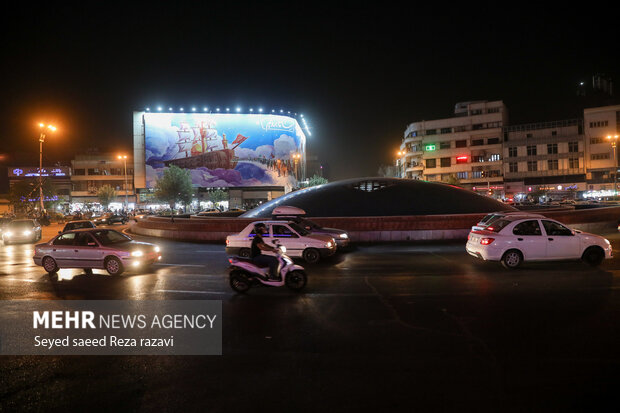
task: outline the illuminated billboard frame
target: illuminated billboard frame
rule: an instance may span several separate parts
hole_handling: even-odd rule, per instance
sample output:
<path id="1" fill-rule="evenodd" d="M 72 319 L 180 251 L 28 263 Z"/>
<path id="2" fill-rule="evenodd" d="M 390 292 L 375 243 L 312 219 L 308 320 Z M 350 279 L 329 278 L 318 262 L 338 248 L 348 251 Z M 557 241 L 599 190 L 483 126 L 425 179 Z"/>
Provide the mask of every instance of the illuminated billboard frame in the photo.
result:
<path id="1" fill-rule="evenodd" d="M 134 142 L 135 178 L 137 188 L 153 188 L 166 169 L 173 165 L 189 170 L 193 186 L 206 188 L 280 186 L 287 192 L 296 187 L 305 176 L 306 136 L 296 119 L 289 116 L 269 114 L 209 113 L 168 113 L 134 112 Z"/>

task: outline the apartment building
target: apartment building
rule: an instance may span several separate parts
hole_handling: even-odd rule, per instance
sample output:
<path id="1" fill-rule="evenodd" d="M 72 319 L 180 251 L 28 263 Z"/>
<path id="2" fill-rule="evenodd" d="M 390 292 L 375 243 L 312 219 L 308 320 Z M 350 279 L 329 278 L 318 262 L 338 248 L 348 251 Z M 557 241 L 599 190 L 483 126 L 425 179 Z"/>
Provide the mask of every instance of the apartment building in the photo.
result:
<path id="1" fill-rule="evenodd" d="M 614 191 L 614 181 L 620 181 L 617 177 L 618 161 L 618 155 L 620 151 L 617 145 L 620 133 L 620 105 L 590 108 L 584 110 L 584 122 L 586 153 L 587 187 L 588 191 Z"/>
<path id="2" fill-rule="evenodd" d="M 72 171 L 71 180 L 73 188 L 71 192 L 72 202 L 77 203 L 94 203 L 98 202 L 97 195 L 98 189 L 105 185 L 109 185 L 116 190 L 117 196 L 116 202 L 121 203 L 125 203 L 125 194 L 129 203 L 135 203 L 134 183 L 133 174 L 133 160 L 130 156 L 126 159 L 119 159 L 117 154 L 95 153 L 77 155 L 72 162 Z M 126 166 L 126 176 L 125 173 L 125 164 Z"/>
<path id="3" fill-rule="evenodd" d="M 525 194 L 535 191 L 553 192 L 555 197 L 571 197 L 571 192 L 586 190 L 586 177 L 585 146 L 583 130 L 583 121 L 579 119 L 566 120 L 508 126 L 504 128 L 503 169 L 505 196 L 509 198 L 519 194 Z"/>
<path id="4" fill-rule="evenodd" d="M 477 101 L 457 103 L 454 110 L 454 117 L 436 120 L 415 122 L 408 125 L 400 149 L 400 156 L 397 162 L 401 177 L 432 181 L 457 182 L 463 187 L 482 192 L 490 191 L 499 193 L 503 192 L 502 141 L 502 129 L 508 122 L 507 108 L 502 101 Z"/>

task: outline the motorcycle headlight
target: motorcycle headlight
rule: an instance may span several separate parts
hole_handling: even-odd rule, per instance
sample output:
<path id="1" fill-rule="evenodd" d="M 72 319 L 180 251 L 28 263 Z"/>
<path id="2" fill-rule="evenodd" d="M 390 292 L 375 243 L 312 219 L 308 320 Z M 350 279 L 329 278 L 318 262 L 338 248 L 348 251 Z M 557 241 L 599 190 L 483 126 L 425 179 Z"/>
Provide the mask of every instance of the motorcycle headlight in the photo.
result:
<path id="1" fill-rule="evenodd" d="M 138 250 L 139 251 L 134 251 L 130 254 L 134 257 L 139 257 L 143 256 L 143 252 Z"/>
<path id="2" fill-rule="evenodd" d="M 341 235 L 340 233 L 340 238 L 345 239 L 349 238 L 348 237 L 348 234 L 344 233 L 342 233 Z"/>
<path id="3" fill-rule="evenodd" d="M 287 247 L 283 246 L 278 247 L 280 248 L 282 253 L 286 253 L 286 248 Z"/>

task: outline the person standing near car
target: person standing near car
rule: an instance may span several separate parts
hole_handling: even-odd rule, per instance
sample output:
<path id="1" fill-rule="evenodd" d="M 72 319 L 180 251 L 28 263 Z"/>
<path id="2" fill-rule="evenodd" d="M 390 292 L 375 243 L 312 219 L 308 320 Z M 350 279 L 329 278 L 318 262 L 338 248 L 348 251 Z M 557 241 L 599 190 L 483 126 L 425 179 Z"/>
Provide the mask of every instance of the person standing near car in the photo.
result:
<path id="1" fill-rule="evenodd" d="M 254 263 L 260 266 L 269 265 L 270 273 L 270 278 L 274 279 L 278 278 L 277 270 L 278 264 L 277 258 L 273 256 L 263 254 L 262 251 L 276 252 L 277 249 L 265 243 L 262 237 L 267 231 L 266 224 L 260 223 L 255 225 L 255 235 L 251 245 L 251 250 L 250 257 Z"/>

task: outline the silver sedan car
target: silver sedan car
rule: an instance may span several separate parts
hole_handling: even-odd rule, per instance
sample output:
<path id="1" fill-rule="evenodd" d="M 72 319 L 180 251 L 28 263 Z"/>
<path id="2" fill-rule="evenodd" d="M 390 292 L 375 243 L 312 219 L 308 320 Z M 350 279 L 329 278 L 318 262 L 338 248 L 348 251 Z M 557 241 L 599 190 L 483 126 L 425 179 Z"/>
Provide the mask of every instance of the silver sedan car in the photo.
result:
<path id="1" fill-rule="evenodd" d="M 111 275 L 119 275 L 128 269 L 138 269 L 149 265 L 160 260 L 161 256 L 159 247 L 153 244 L 135 241 L 123 233 L 110 229 L 79 229 L 60 234 L 48 242 L 35 245 L 34 263 L 44 268 L 48 273 L 53 274 L 62 268 L 104 269 Z"/>

